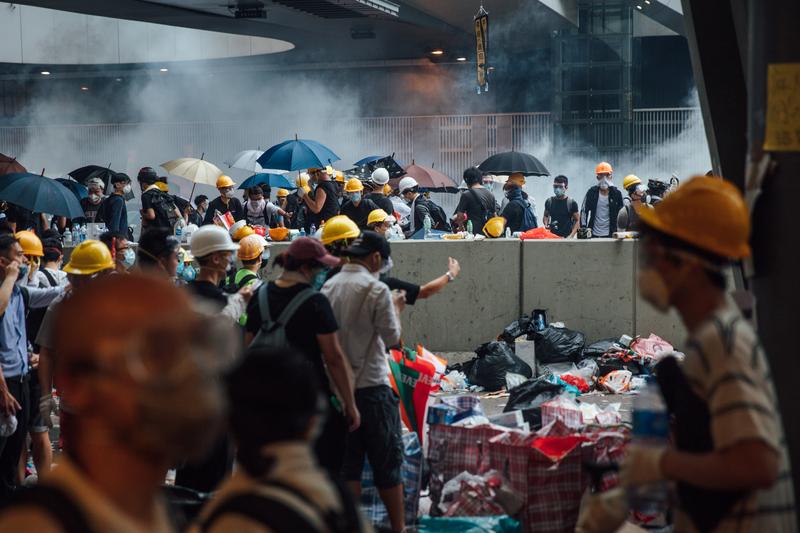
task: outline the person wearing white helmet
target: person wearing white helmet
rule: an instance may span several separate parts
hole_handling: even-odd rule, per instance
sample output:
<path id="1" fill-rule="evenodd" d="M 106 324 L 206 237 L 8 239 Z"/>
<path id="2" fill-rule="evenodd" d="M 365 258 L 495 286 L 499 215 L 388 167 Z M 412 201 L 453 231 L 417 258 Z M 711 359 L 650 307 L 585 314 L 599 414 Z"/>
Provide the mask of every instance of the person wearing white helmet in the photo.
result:
<path id="1" fill-rule="evenodd" d="M 80 200 L 81 206 L 84 212 L 84 218 L 86 223 L 92 223 L 94 222 L 102 202 L 105 198 L 103 194 L 105 185 L 102 179 L 96 177 L 88 180 L 86 184 L 88 191 L 87 197 Z"/>
<path id="2" fill-rule="evenodd" d="M 390 216 L 394 211 L 394 207 L 392 202 L 383 192 L 384 187 L 388 182 L 390 177 L 388 171 L 384 168 L 378 168 L 373 171 L 370 179 L 364 182 L 365 189 L 367 189 L 365 199 L 372 201 L 378 208 L 382 209 Z"/>
<path id="3" fill-rule="evenodd" d="M 410 238 L 416 233 L 423 228 L 425 218 L 430 217 L 432 229 L 447 231 L 451 230 L 449 223 L 447 221 L 442 208 L 420 194 L 418 182 L 412 177 L 407 176 L 400 180 L 398 187 L 401 197 L 403 197 L 411 209 L 408 223 L 402 227 L 406 237 Z"/>

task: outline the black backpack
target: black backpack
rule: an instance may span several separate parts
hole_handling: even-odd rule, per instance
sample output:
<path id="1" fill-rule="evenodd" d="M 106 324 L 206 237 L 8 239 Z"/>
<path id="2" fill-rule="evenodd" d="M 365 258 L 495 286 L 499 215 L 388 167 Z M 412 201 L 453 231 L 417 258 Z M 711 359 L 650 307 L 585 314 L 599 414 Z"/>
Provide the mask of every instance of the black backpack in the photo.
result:
<path id="1" fill-rule="evenodd" d="M 178 217 L 176 213 L 176 206 L 172 197 L 168 194 L 156 189 L 145 192 L 151 195 L 151 204 L 155 213 L 155 218 L 149 226 L 173 229 L 177 223 Z"/>
<path id="2" fill-rule="evenodd" d="M 431 218 L 432 224 L 432 229 L 449 232 L 453 230 L 452 229 L 446 214 L 444 210 L 440 206 L 429 199 L 421 197 L 418 197 L 417 202 L 423 201 L 421 203 L 427 208 Z"/>
<path id="3" fill-rule="evenodd" d="M 479 222 L 480 226 L 477 228 L 473 228 L 473 230 L 478 230 L 482 229 L 488 220 L 496 215 L 496 205 L 493 197 L 491 206 L 487 206 L 485 202 L 477 192 L 475 189 L 469 189 L 468 193 L 472 195 L 477 204 L 481 206 L 483 209 L 481 213 L 481 219 Z"/>
<path id="4" fill-rule="evenodd" d="M 279 350 L 286 350 L 292 348 L 285 331 L 288 322 L 305 302 L 318 292 L 310 287 L 304 289 L 294 296 L 275 321 L 272 320 L 268 301 L 268 284 L 264 283 L 258 290 L 256 295 L 262 320 L 261 328 L 251 343 L 251 347 L 259 346 Z"/>
<path id="5" fill-rule="evenodd" d="M 38 485 L 17 491 L 11 499 L 2 505 L 2 509 L 6 510 L 25 506 L 39 510 L 47 514 L 61 529 L 65 533 L 87 533 L 92 531 L 89 521 L 77 503 L 62 489 L 57 487 L 44 485 Z"/>

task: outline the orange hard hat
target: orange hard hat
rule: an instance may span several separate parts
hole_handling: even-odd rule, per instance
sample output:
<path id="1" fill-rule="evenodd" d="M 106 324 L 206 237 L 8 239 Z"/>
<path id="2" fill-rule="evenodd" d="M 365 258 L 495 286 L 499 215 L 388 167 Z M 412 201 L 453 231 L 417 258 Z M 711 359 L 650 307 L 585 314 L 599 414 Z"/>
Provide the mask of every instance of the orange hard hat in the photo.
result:
<path id="1" fill-rule="evenodd" d="M 613 172 L 612 166 L 607 162 L 602 162 L 597 165 L 595 170 L 595 174 L 612 174 Z"/>

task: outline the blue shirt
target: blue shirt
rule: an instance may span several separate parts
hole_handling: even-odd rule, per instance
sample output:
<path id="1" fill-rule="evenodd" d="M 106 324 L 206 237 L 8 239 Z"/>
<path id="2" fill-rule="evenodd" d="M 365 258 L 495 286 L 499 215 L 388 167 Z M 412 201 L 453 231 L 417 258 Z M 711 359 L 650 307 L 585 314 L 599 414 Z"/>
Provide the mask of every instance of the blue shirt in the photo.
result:
<path id="1" fill-rule="evenodd" d="M 14 286 L 7 308 L 0 321 L 0 363 L 4 378 L 24 376 L 28 373 L 28 367 L 27 335 L 26 334 L 24 301 L 21 290 L 18 286 Z"/>

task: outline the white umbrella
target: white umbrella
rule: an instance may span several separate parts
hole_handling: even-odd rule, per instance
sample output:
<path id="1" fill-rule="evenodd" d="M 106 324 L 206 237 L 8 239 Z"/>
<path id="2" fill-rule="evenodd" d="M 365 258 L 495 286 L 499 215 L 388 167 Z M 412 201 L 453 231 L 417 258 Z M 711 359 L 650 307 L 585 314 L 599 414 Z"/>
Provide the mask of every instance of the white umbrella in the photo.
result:
<path id="1" fill-rule="evenodd" d="M 264 169 L 256 160 L 265 152 L 260 150 L 246 150 L 240 152 L 234 156 L 233 161 L 227 165 L 231 168 L 235 168 L 245 170 L 255 174 L 260 173 L 286 174 L 288 170 Z"/>
<path id="2" fill-rule="evenodd" d="M 193 196 L 194 188 L 197 183 L 215 186 L 217 178 L 222 175 L 222 171 L 214 164 L 203 159 L 204 154 L 200 159 L 194 158 L 180 158 L 163 163 L 161 167 L 171 174 L 181 177 L 193 182 L 192 192 L 190 196 Z"/>

